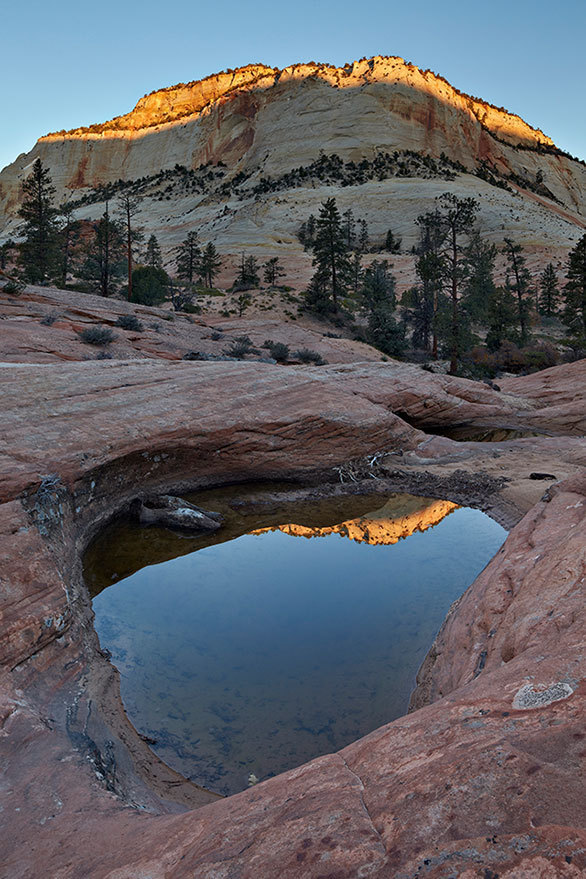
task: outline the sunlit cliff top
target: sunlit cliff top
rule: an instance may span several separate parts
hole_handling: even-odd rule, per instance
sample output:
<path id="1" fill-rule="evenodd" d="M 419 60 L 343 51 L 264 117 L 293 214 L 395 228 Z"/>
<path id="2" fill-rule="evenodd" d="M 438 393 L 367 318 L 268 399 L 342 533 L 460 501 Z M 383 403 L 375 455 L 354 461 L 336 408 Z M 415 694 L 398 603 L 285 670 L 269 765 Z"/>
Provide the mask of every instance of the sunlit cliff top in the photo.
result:
<path id="1" fill-rule="evenodd" d="M 41 139 L 98 137 L 107 132 L 132 133 L 196 116 L 204 112 L 214 104 L 244 92 L 263 92 L 280 86 L 274 97 L 280 96 L 283 87 L 310 82 L 321 82 L 338 89 L 381 83 L 400 88 L 411 88 L 425 97 L 432 97 L 470 114 L 487 130 L 508 142 L 534 148 L 555 146 L 550 138 L 525 122 L 517 115 L 461 92 L 452 86 L 442 77 L 429 70 L 422 70 L 398 57 L 375 56 L 338 67 L 313 62 L 291 65 L 281 70 L 261 64 L 253 64 L 211 75 L 201 80 L 179 84 L 154 91 L 140 99 L 132 111 L 104 123 L 49 134 Z"/>

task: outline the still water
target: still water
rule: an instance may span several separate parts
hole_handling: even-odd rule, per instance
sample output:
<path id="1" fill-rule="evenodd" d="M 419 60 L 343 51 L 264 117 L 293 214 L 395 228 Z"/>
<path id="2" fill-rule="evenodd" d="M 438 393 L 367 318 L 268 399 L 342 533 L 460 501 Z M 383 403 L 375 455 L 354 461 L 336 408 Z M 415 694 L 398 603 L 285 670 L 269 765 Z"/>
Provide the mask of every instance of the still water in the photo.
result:
<path id="1" fill-rule="evenodd" d="M 250 774 L 262 779 L 339 748 L 405 712 L 417 671 L 451 603 L 468 587 L 504 541 L 507 532 L 483 513 L 441 501 L 404 495 L 378 496 L 265 507 L 237 506 L 247 490 L 234 488 L 192 496 L 190 500 L 226 515 L 226 527 L 210 538 L 185 538 L 168 531 L 122 522 L 109 526 L 86 554 L 85 577 L 93 596 L 96 631 L 120 672 L 122 698 L 133 725 L 153 742 L 153 750 L 167 763 L 202 786 L 227 795 L 245 788 Z"/>

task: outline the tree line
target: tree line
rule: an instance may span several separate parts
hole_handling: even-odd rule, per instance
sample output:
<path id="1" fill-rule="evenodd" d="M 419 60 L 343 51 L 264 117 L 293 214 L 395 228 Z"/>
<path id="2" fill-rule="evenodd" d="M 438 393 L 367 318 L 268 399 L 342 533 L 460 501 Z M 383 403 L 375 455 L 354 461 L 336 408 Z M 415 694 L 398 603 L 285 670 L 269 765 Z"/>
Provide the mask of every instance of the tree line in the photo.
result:
<path id="1" fill-rule="evenodd" d="M 586 234 L 570 252 L 565 284 L 561 286 L 553 263 L 548 264 L 537 280 L 531 277 L 522 246 L 505 237 L 500 251 L 507 257 L 504 284 L 495 282 L 495 262 L 500 249 L 483 239 L 478 228 L 477 200 L 446 193 L 437 198 L 434 209 L 417 217 L 417 241 L 413 253 L 417 283 L 403 294 L 398 312 L 395 279 L 387 260 L 376 260 L 364 268 L 364 254 L 382 249 L 391 254 L 401 252 L 401 239 L 388 229 L 382 247 L 372 247 L 366 220 L 355 218 L 351 209 L 340 215 L 335 198 L 325 200 L 317 217 L 312 215 L 301 225 L 297 237 L 312 256 L 314 272 L 303 297 L 306 311 L 339 322 L 352 319 L 352 312 L 361 311 L 366 321 L 358 328 L 365 340 L 391 356 L 402 356 L 409 338 L 412 347 L 434 357 L 449 357 L 451 372 L 456 372 L 465 354 L 480 342 L 474 328 L 486 327 L 484 346 L 493 353 L 507 343 L 524 346 L 530 342 L 532 316 L 560 317 L 567 326 L 570 346 L 582 351 L 586 345 Z M 75 220 L 72 203 L 54 204 L 55 191 L 49 173 L 38 158 L 23 185 L 23 198 L 19 213 L 23 221 L 21 244 L 6 242 L 0 249 L 0 267 L 4 267 L 9 251 L 14 248 L 24 278 L 32 283 L 54 282 L 64 287 L 72 273 L 89 289 L 106 297 L 123 290 L 131 301 L 155 304 L 170 295 L 175 309 L 188 307 L 194 283 L 211 290 L 223 263 L 213 242 L 202 243 L 192 230 L 175 250 L 175 278 L 185 286 L 178 288 L 163 266 L 161 251 L 155 234 L 147 240 L 137 220 L 141 200 L 125 190 L 117 198 L 112 212 L 108 201 L 101 219 L 91 224 Z M 240 315 L 251 301 L 249 291 L 260 285 L 260 272 L 268 286 L 277 288 L 285 272 L 276 256 L 259 265 L 255 257 L 242 254 L 232 289 L 239 294 L 237 301 Z"/>
<path id="2" fill-rule="evenodd" d="M 48 171 L 37 158 L 28 178 L 23 182 L 23 198 L 19 214 L 23 221 L 23 241 L 17 246 L 10 240 L 0 247 L 0 268 L 5 267 L 10 251 L 16 251 L 18 264 L 26 281 L 38 284 L 52 282 L 66 288 L 68 276 L 72 274 L 81 281 L 83 287 L 106 297 L 124 290 L 129 300 L 146 304 L 155 304 L 170 295 L 174 305 L 180 309 L 192 299 L 189 291 L 174 289 L 173 280 L 164 269 L 161 251 L 157 238 L 153 233 L 146 242 L 144 232 L 136 219 L 140 206 L 140 197 L 123 190 L 115 200 L 113 212 L 107 200 L 103 215 L 96 223 L 86 224 L 74 219 L 73 203 L 67 201 L 56 207 L 54 203 L 55 190 Z M 197 284 L 211 290 L 222 267 L 222 260 L 213 242 L 201 243 L 195 231 L 190 231 L 174 252 L 176 279 L 189 286 Z M 243 255 L 233 286 L 234 291 L 242 293 L 259 285 L 259 271 L 269 286 L 277 287 L 285 272 L 276 256 L 259 266 L 255 257 Z M 246 297 L 240 296 L 240 307 L 246 307 Z"/>
<path id="3" fill-rule="evenodd" d="M 360 245 L 348 233 L 348 213 L 340 215 L 334 197 L 324 201 L 317 217 L 312 216 L 300 227 L 300 238 L 313 255 L 314 272 L 306 293 L 306 306 L 312 312 L 331 319 L 342 317 L 358 306 L 365 310 L 368 322 L 368 341 L 387 353 L 398 356 L 403 352 L 409 327 L 412 346 L 437 358 L 440 354 L 449 358 L 450 372 L 455 373 L 464 356 L 481 340 L 473 333 L 474 326 L 487 328 L 485 344 L 488 351 L 497 351 L 506 342 L 524 346 L 529 344 L 531 335 L 530 319 L 533 311 L 545 317 L 559 316 L 567 325 L 570 346 L 582 350 L 586 345 L 586 234 L 570 252 L 565 285 L 561 287 L 554 265 L 550 262 L 537 279 L 533 279 L 528 269 L 522 246 L 505 237 L 502 248 L 507 264 L 504 285 L 495 282 L 495 262 L 499 249 L 482 238 L 477 223 L 478 204 L 474 198 L 460 198 L 448 192 L 436 199 L 435 209 L 417 217 L 418 241 L 414 248 L 415 270 L 418 283 L 404 293 L 401 300 L 401 323 L 396 320 L 396 284 L 387 261 L 374 261 L 364 270 L 360 261 L 366 250 L 367 234 Z M 401 243 L 389 229 L 385 243 L 391 252 L 397 252 Z"/>

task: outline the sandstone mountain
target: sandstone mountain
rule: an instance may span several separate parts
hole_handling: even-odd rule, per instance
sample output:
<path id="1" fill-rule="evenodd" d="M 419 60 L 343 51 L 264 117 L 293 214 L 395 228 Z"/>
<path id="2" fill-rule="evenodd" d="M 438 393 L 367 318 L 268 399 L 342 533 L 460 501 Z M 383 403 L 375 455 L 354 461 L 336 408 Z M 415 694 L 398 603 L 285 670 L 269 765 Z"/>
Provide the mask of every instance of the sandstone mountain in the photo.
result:
<path id="1" fill-rule="evenodd" d="M 221 253 L 237 255 L 244 249 L 261 258 L 278 254 L 292 273 L 292 283 L 305 277 L 311 262 L 295 236 L 300 223 L 328 196 L 335 195 L 342 210 L 349 208 L 368 221 L 372 241 L 382 241 L 388 227 L 403 237 L 404 251 L 415 242 L 417 215 L 433 207 L 433 198 L 447 190 L 479 199 L 480 225 L 485 235 L 499 244 L 506 235 L 524 244 L 538 259 L 563 259 L 586 225 L 586 165 L 557 149 L 550 138 L 510 112 L 459 92 L 441 77 L 393 57 L 374 57 L 338 68 L 311 63 L 279 69 L 255 64 L 157 91 L 141 99 L 133 110 L 106 123 L 42 136 L 30 153 L 21 155 L 0 173 L 0 240 L 17 234 L 21 186 L 38 156 L 49 169 L 60 200 L 71 199 L 78 203 L 77 217 L 94 218 L 102 214 L 105 200 L 128 188 L 144 197 L 138 221 L 159 236 L 167 261 L 172 266 L 172 249 L 194 228 L 204 241 L 213 239 Z"/>

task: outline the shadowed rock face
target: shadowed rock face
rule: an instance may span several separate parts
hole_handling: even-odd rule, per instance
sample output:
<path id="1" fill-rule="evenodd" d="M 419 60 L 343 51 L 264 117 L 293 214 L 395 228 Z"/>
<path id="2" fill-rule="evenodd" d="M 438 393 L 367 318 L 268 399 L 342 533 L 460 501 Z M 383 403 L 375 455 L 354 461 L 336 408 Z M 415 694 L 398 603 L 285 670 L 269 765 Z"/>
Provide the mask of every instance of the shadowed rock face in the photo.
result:
<path id="1" fill-rule="evenodd" d="M 578 430 L 584 411 L 584 362 L 515 381 L 514 392 L 500 393 L 474 382 L 435 376 L 404 364 L 354 364 L 313 369 L 253 363 L 173 363 L 151 360 L 13 366 L 0 371 L 4 418 L 0 449 L 0 660 L 0 800 L 0 876 L 35 879 L 40 875 L 67 877 L 298 877 L 485 877 L 487 869 L 500 877 L 579 877 L 586 866 L 581 825 L 585 799 L 577 768 L 583 759 L 584 635 L 583 603 L 586 445 L 582 437 L 536 437 L 486 445 L 428 437 L 396 415 L 399 410 L 423 427 L 429 414 L 446 422 L 546 424 L 548 406 L 552 414 L 551 431 Z M 117 695 L 117 677 L 99 650 L 80 573 L 80 553 L 95 529 L 141 491 L 180 491 L 219 482 L 259 479 L 312 480 L 315 491 L 325 478 L 351 488 L 427 484 L 427 494 L 464 501 L 466 491 L 477 491 L 484 507 L 519 521 L 500 552 L 451 611 L 422 670 L 414 703 L 422 707 L 350 746 L 220 802 L 159 764 L 125 719 Z M 564 479 L 546 490 L 528 475 L 538 469 Z M 562 390 L 557 408 L 550 405 L 556 382 Z"/>

